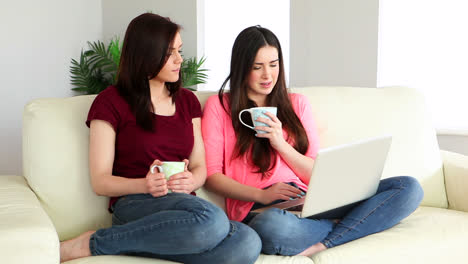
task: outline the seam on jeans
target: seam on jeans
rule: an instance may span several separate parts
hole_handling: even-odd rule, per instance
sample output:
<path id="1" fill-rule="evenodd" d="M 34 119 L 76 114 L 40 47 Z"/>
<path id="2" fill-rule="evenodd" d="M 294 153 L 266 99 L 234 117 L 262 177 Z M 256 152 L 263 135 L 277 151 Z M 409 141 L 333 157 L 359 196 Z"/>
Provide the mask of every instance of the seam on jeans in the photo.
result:
<path id="1" fill-rule="evenodd" d="M 136 228 L 135 229 L 122 232 L 117 233 L 116 235 L 115 233 L 103 236 L 100 236 L 96 234 L 96 238 L 97 237 L 101 239 L 110 239 L 108 238 L 115 239 L 119 239 L 123 236 L 125 236 L 129 234 L 130 233 L 148 230 L 151 230 L 157 227 L 162 226 L 169 223 L 177 223 L 179 224 L 188 221 L 192 221 L 196 218 L 192 217 L 191 218 L 179 219 L 162 222 L 157 224 L 153 224 L 148 226 L 143 226 Z M 204 204 L 197 201 L 199 203 L 200 203 L 203 208 L 203 210 L 200 214 L 200 215 L 204 215 L 207 211 L 205 206 Z M 146 217 L 150 215 L 145 216 Z"/>
<path id="2" fill-rule="evenodd" d="M 286 256 L 294 256 L 302 252 L 308 248 L 309 247 L 306 247 L 302 250 L 298 250 L 297 248 L 285 246 L 282 246 L 278 247 L 274 247 L 274 250 L 276 254 Z"/>
<path id="3" fill-rule="evenodd" d="M 237 226 L 233 224 L 233 223 L 229 221 L 230 226 L 230 228 L 231 226 L 230 231 L 227 236 L 228 237 L 232 236 L 233 234 L 237 232 Z"/>
<path id="4" fill-rule="evenodd" d="M 383 201 L 378 205 L 367 215 L 360 220 L 354 225 L 353 226 L 348 228 L 341 233 L 334 236 L 334 237 L 327 239 L 323 240 L 322 244 L 323 243 L 328 248 L 330 247 L 326 245 L 329 245 L 334 240 L 338 238 L 340 238 L 346 233 L 350 231 L 360 224 L 371 215 L 380 207 L 385 203 L 396 195 L 400 193 L 403 188 L 402 180 L 400 179 L 399 178 L 400 186 L 398 189 L 398 191 L 393 194 L 388 198 Z"/>
<path id="5" fill-rule="evenodd" d="M 99 252 L 97 252 L 95 245 L 95 236 L 97 236 L 96 233 L 93 233 L 90 238 L 89 246 L 92 257 L 93 256 L 101 255 L 101 253 Z"/>
<path id="6" fill-rule="evenodd" d="M 154 199 L 155 198 L 151 196 L 147 197 L 143 197 L 140 199 L 128 199 L 128 197 L 126 196 L 124 196 L 120 198 L 114 203 L 114 207 L 118 206 L 120 207 L 124 207 L 131 206 L 137 203 L 144 202 L 148 200 Z M 163 196 L 159 197 L 156 198 L 158 199 L 166 199 L 169 197 Z"/>

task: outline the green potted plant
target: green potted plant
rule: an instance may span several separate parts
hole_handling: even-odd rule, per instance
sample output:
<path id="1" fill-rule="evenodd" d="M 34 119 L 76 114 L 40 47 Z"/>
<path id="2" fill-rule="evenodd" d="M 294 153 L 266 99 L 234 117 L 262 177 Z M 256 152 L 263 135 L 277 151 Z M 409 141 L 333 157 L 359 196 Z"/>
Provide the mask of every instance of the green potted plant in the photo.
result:
<path id="1" fill-rule="evenodd" d="M 89 49 L 81 52 L 79 61 L 72 59 L 70 69 L 72 90 L 85 94 L 96 94 L 100 92 L 110 85 L 115 84 L 122 46 L 121 45 L 118 38 L 114 38 L 107 46 L 101 41 L 92 42 L 88 42 Z M 195 91 L 194 85 L 206 83 L 207 78 L 206 69 L 202 68 L 205 58 L 203 57 L 199 60 L 194 56 L 183 61 L 181 68 L 182 86 Z"/>

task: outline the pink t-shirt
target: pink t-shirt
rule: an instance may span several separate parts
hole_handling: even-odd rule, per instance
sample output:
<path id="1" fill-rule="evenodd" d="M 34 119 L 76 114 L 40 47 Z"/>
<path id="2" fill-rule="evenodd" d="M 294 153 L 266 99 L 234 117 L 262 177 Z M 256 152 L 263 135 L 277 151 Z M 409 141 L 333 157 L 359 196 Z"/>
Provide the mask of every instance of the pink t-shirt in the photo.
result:
<path id="1" fill-rule="evenodd" d="M 277 154 L 275 163 L 270 176 L 263 179 L 261 173 L 255 173 L 256 168 L 249 164 L 246 154 L 233 160 L 232 156 L 236 141 L 236 137 L 230 116 L 224 109 L 219 100 L 217 94 L 209 98 L 205 105 L 202 118 L 202 130 L 206 153 L 207 173 L 208 177 L 216 173 L 221 173 L 243 184 L 259 188 L 264 188 L 278 182 L 295 182 L 302 190 L 307 190 L 307 185 L 302 182 L 299 178 L 283 159 Z M 305 96 L 299 94 L 289 93 L 295 113 L 301 121 L 307 134 L 309 142 L 309 147 L 305 155 L 315 159 L 318 149 L 318 137 L 316 125 L 312 115 L 310 104 Z M 240 221 L 244 219 L 252 207 L 254 203 L 227 198 L 226 201 L 227 214 L 230 219 Z M 288 135 L 283 131 L 285 140 Z"/>

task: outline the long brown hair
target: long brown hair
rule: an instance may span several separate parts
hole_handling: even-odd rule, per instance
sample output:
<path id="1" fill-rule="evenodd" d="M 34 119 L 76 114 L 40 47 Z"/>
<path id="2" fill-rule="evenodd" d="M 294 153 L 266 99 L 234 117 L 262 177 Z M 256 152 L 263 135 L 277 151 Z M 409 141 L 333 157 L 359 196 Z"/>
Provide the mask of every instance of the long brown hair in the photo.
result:
<path id="1" fill-rule="evenodd" d="M 238 115 L 241 110 L 257 106 L 254 101 L 249 99 L 247 95 L 249 74 L 252 69 L 255 58 L 259 49 L 266 46 L 271 46 L 277 48 L 279 59 L 279 73 L 277 82 L 266 100 L 266 106 L 276 106 L 278 109 L 277 116 L 288 135 L 288 141 L 293 143 L 293 147 L 302 154 L 306 154 L 309 144 L 304 127 L 295 113 L 286 88 L 283 59 L 281 47 L 278 38 L 269 30 L 256 25 L 245 29 L 238 35 L 233 45 L 230 69 L 230 73 L 222 85 L 219 91 L 219 99 L 225 109 L 231 116 L 233 127 L 236 133 L 236 143 L 234 151 L 233 158 L 239 157 L 250 153 L 250 159 L 253 164 L 263 176 L 268 176 L 269 172 L 273 167 L 276 153 L 270 144 L 268 139 L 257 138 L 252 130 L 246 127 L 239 122 Z M 230 82 L 230 92 L 226 94 L 228 107 L 225 106 L 223 98 L 225 95 L 224 90 L 228 81 Z"/>
<path id="2" fill-rule="evenodd" d="M 137 124 L 142 128 L 148 131 L 153 131 L 153 123 L 152 112 L 154 112 L 153 106 L 151 100 L 149 80 L 156 77 L 165 64 L 169 57 L 168 52 L 180 27 L 168 19 L 152 13 L 145 13 L 132 20 L 127 28 L 123 44 L 116 86 L 120 94 L 127 101 L 135 115 Z M 180 71 L 178 81 L 171 83 L 166 83 L 166 87 L 172 97 L 173 103 L 177 92 L 181 86 Z"/>

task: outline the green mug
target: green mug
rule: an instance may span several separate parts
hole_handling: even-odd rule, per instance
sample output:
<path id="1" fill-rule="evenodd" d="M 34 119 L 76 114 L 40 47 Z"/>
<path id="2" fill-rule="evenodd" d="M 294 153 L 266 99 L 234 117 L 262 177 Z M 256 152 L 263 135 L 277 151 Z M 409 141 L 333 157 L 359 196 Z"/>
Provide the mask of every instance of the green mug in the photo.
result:
<path id="1" fill-rule="evenodd" d="M 166 178 L 168 181 L 170 177 L 175 174 L 185 171 L 185 166 L 186 166 L 185 162 L 171 161 L 164 161 L 162 165 L 152 165 L 150 169 L 151 173 L 155 173 L 156 168 L 159 172 L 164 174 Z M 169 193 L 173 192 L 170 190 L 168 190 L 168 194 Z"/>
<path id="2" fill-rule="evenodd" d="M 184 171 L 185 169 L 185 162 L 181 161 L 165 161 L 160 165 L 152 165 L 150 169 L 151 173 L 155 173 L 156 168 L 160 173 L 164 173 L 167 180 L 173 175 Z"/>

